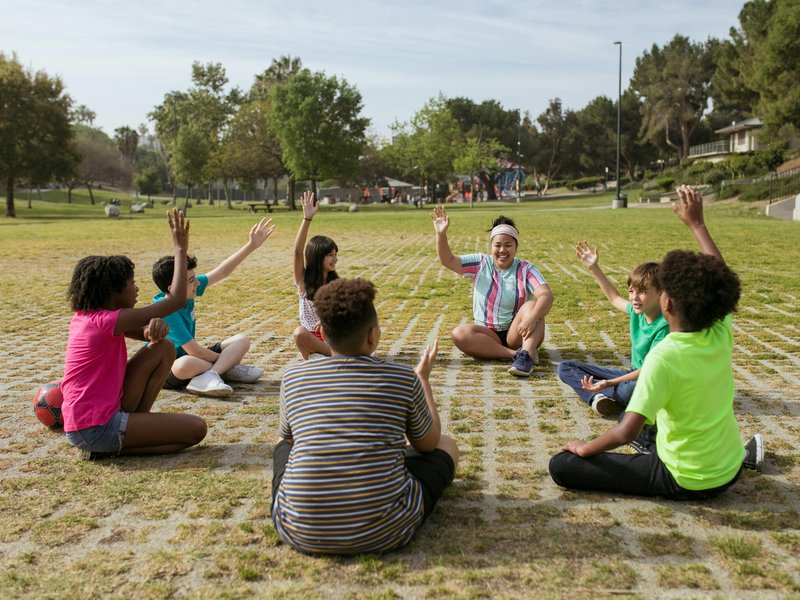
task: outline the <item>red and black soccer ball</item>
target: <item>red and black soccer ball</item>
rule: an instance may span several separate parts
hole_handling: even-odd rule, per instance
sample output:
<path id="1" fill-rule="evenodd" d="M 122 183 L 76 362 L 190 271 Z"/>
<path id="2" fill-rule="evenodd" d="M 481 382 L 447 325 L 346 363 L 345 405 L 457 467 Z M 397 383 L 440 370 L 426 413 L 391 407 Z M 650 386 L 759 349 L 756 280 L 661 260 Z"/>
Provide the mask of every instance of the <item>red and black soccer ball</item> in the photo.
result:
<path id="1" fill-rule="evenodd" d="M 42 386 L 36 394 L 34 401 L 34 412 L 37 418 L 46 426 L 53 430 L 61 429 L 63 426 L 63 421 L 61 407 L 63 400 L 61 389 L 61 380 L 56 380 L 48 383 Z"/>

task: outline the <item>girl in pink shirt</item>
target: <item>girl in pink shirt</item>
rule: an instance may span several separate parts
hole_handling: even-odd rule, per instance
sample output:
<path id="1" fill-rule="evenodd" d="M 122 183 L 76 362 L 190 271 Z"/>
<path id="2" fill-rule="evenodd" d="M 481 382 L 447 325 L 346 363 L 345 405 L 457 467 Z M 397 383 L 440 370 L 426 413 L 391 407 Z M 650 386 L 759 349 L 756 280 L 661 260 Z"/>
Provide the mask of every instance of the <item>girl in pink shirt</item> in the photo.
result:
<path id="1" fill-rule="evenodd" d="M 124 454 L 151 454 L 176 452 L 199 443 L 207 433 L 204 419 L 193 415 L 150 413 L 151 408 L 169 372 L 175 357 L 175 348 L 165 337 L 169 328 L 161 318 L 184 306 L 186 298 L 186 269 L 175 269 L 171 289 L 182 290 L 164 301 L 135 309 L 138 292 L 134 279 L 134 266 L 128 257 L 118 256 L 87 256 L 76 264 L 68 294 L 75 315 L 71 322 L 62 384 L 64 428 L 69 441 L 83 452 L 86 458 L 93 459 Z M 189 223 L 181 212 L 174 210 L 167 215 L 175 252 L 175 264 L 186 264 Z M 150 342 L 127 361 L 126 337 Z"/>

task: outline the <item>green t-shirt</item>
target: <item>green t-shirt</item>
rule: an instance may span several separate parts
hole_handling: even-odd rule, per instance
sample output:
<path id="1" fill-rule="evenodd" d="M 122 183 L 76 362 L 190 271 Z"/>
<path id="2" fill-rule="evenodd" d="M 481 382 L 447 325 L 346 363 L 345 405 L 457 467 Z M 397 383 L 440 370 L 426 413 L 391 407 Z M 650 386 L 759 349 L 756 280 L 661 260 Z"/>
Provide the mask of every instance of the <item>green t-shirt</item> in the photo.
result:
<path id="1" fill-rule="evenodd" d="M 646 317 L 644 313 L 640 314 L 635 313 L 631 304 L 627 303 L 627 310 L 630 322 L 631 354 L 631 363 L 633 370 L 640 369 L 648 353 L 661 341 L 666 337 L 669 332 L 669 325 L 661 314 L 655 319 L 651 323 L 647 323 Z"/>
<path id="2" fill-rule="evenodd" d="M 655 421 L 658 427 L 656 442 L 657 453 L 679 485 L 688 490 L 702 490 L 718 487 L 732 480 L 740 468 L 745 453 L 733 409 L 734 387 L 732 364 L 733 337 L 731 315 L 700 332 L 672 332 L 647 355 L 627 410 L 642 415 L 651 423 Z"/>

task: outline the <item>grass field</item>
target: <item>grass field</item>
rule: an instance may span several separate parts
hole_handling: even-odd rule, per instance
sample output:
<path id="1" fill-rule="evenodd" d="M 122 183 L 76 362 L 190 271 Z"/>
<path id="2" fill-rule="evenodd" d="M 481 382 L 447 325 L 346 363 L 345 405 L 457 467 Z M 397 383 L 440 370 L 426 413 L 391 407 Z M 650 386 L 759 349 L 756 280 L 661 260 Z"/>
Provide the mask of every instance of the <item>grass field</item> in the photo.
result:
<path id="1" fill-rule="evenodd" d="M 275 213 L 276 233 L 229 278 L 199 300 L 198 339 L 213 341 L 244 331 L 253 342 L 249 361 L 266 369 L 258 384 L 237 386 L 233 398 L 222 401 L 163 391 L 156 410 L 193 412 L 206 418 L 210 431 L 202 446 L 173 456 L 82 462 L 61 434 L 47 430 L 32 415 L 32 401 L 38 385 L 60 377 L 70 315 L 64 294 L 76 260 L 87 254 L 125 253 L 136 262 L 141 303 L 155 292 L 148 270 L 155 259 L 171 250 L 161 209 L 108 221 L 99 207 L 33 202 L 17 197 L 19 218 L 0 220 L 0 336 L 0 597 L 257 598 L 414 598 L 797 597 L 800 592 L 800 225 L 760 217 L 755 206 L 722 203 L 707 207 L 707 223 L 725 257 L 743 279 L 744 294 L 735 320 L 736 407 L 743 438 L 760 430 L 768 441 L 765 473 L 744 472 L 738 484 L 712 503 L 681 503 L 562 491 L 549 480 L 546 463 L 565 441 L 593 436 L 612 424 L 591 413 L 554 375 L 560 359 L 578 359 L 611 366 L 626 366 L 630 353 L 625 315 L 614 312 L 574 255 L 574 243 L 582 238 L 600 246 L 601 266 L 621 288 L 630 268 L 676 247 L 694 248 L 692 237 L 664 206 L 611 211 L 609 195 L 451 210 L 450 242 L 456 253 L 486 250 L 489 222 L 500 213 L 514 217 L 522 233 L 519 255 L 537 264 L 556 294 L 539 366 L 529 381 L 511 378 L 505 364 L 470 360 L 453 347 L 448 332 L 471 317 L 470 285 L 437 264 L 428 209 L 373 207 L 351 215 L 333 206 L 314 220 L 311 233 L 329 234 L 340 246 L 339 274 L 371 278 L 376 283 L 383 338 L 378 354 L 414 364 L 422 347 L 438 335 L 442 349 L 431 379 L 444 426 L 464 450 L 457 478 L 430 521 L 406 549 L 383 556 L 320 558 L 304 556 L 279 543 L 269 518 L 270 451 L 277 434 L 279 381 L 286 366 L 298 359 L 290 335 L 297 322 L 297 300 L 291 284 L 291 245 L 301 215 L 284 210 Z M 212 268 L 246 241 L 253 215 L 204 205 L 190 210 L 192 251 L 199 257 L 199 272 Z"/>

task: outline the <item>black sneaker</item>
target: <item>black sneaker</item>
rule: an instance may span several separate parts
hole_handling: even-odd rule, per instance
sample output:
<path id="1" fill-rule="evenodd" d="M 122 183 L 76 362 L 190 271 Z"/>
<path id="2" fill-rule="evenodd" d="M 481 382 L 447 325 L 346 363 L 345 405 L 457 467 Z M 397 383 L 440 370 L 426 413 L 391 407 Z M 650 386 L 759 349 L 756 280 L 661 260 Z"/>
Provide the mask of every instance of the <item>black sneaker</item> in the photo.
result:
<path id="1" fill-rule="evenodd" d="M 763 436 L 760 434 L 754 434 L 745 445 L 745 456 L 743 462 L 743 467 L 759 471 L 763 471 L 764 455 L 764 445 Z"/>
<path id="2" fill-rule="evenodd" d="M 629 443 L 628 445 L 632 450 L 638 454 L 653 454 L 653 448 L 648 444 L 637 438 Z"/>
<path id="3" fill-rule="evenodd" d="M 607 417 L 615 416 L 621 413 L 623 409 L 622 406 L 610 397 L 602 393 L 597 393 L 592 397 L 591 407 L 593 411 L 602 416 Z"/>

